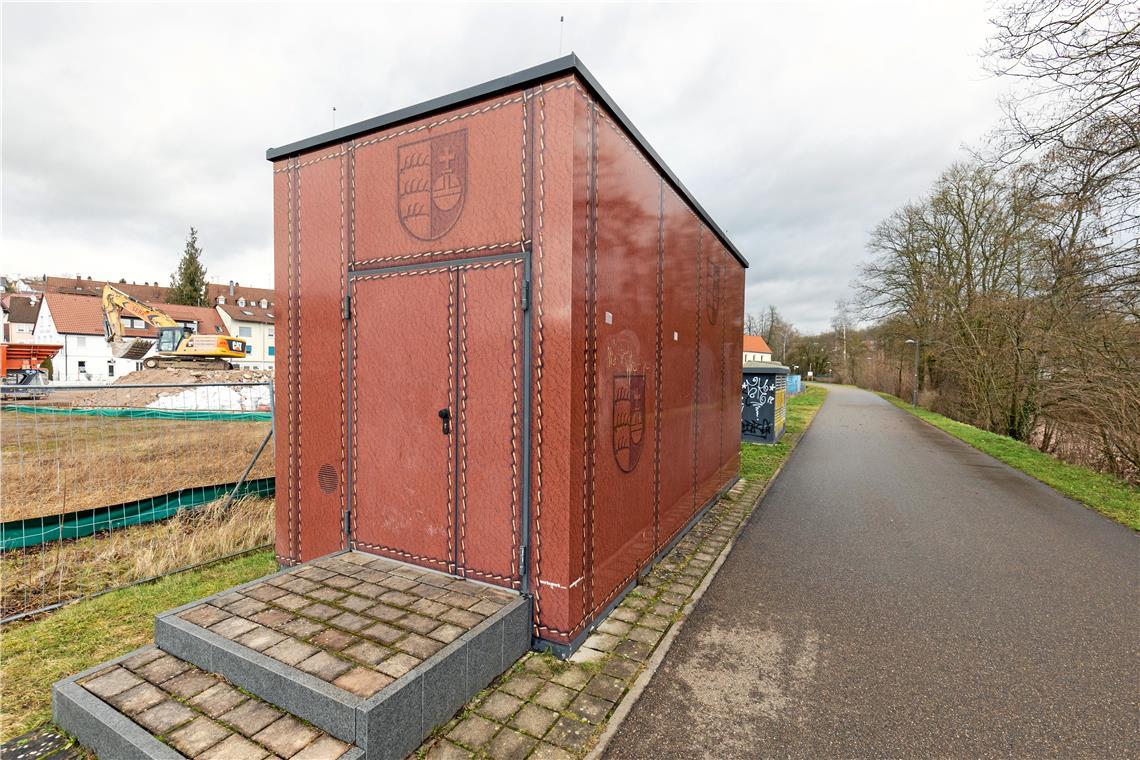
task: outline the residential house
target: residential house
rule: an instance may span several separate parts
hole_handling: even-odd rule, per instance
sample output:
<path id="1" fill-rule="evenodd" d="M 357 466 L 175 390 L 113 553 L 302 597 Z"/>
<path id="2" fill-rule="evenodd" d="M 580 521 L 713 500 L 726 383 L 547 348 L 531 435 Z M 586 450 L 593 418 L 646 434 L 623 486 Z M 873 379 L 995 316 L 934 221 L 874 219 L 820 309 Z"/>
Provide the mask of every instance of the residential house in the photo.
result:
<path id="1" fill-rule="evenodd" d="M 762 336 L 756 335 L 745 335 L 743 338 L 743 361 L 748 362 L 770 362 L 772 359 L 772 350 Z"/>
<path id="2" fill-rule="evenodd" d="M 33 335 L 41 300 L 41 296 L 37 293 L 30 293 L 26 295 L 12 294 L 4 294 L 2 298 L 3 318 L 3 341 L 9 343 L 21 343 L 26 344 L 34 342 Z"/>
<path id="3" fill-rule="evenodd" d="M 245 359 L 233 360 L 235 364 L 257 369 L 272 369 L 274 365 L 274 290 L 244 286 L 234 281 L 227 283 L 207 283 L 206 303 L 216 311 L 226 333 L 243 338 L 247 341 L 247 355 Z M 44 276 L 43 287 L 46 292 L 61 294 L 101 297 L 105 285 L 109 284 L 142 301 L 154 304 L 173 315 L 171 309 L 183 308 L 165 303 L 170 288 L 154 283 L 127 283 L 98 280 L 78 275 L 74 277 Z"/>
<path id="4" fill-rule="evenodd" d="M 110 345 L 105 341 L 101 297 L 49 291 L 43 295 L 33 333 L 35 342 L 63 345 L 53 361 L 52 380 L 56 382 L 109 382 L 122 375 L 142 368 L 141 361 L 118 359 L 113 356 Z M 221 334 L 226 331 L 223 321 L 214 309 L 162 303 L 161 308 L 183 326 L 196 332 Z M 124 335 L 129 338 L 157 338 L 157 330 L 132 317 L 123 316 Z"/>
<path id="5" fill-rule="evenodd" d="M 247 355 L 245 360 L 235 360 L 234 364 L 257 369 L 273 369 L 275 360 L 274 325 L 274 291 L 270 289 L 244 287 L 233 281 L 227 285 L 209 284 L 207 294 L 220 315 L 229 334 L 245 339 L 247 343 Z"/>
<path id="6" fill-rule="evenodd" d="M 102 297 L 104 285 L 109 284 L 138 299 L 152 304 L 164 304 L 170 288 L 145 282 L 141 284 L 95 280 L 89 277 L 85 278 L 77 275 L 73 278 L 49 276 L 44 276 L 44 292 L 52 292 Z"/>

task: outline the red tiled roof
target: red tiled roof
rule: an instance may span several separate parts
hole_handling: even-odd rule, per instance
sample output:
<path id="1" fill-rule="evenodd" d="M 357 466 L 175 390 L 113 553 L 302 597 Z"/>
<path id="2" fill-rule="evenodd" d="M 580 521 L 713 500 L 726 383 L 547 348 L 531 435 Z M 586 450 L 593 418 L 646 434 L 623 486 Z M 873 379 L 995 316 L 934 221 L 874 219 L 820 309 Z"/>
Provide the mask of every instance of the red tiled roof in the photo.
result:
<path id="1" fill-rule="evenodd" d="M 62 334 L 104 335 L 101 299 L 88 295 L 81 295 L 53 292 L 47 292 L 44 296 L 57 331 Z M 157 306 L 177 321 L 196 321 L 198 333 L 220 334 L 226 332 L 222 319 L 213 308 L 186 306 L 162 303 Z M 128 337 L 157 337 L 157 328 L 138 329 L 125 327 L 124 334 Z"/>
<path id="2" fill-rule="evenodd" d="M 50 276 L 45 279 L 44 290 L 50 292 L 92 295 L 101 297 L 104 285 L 110 284 L 134 297 L 152 304 L 165 303 L 170 287 L 156 285 L 112 282 L 85 278 L 74 278 Z M 206 305 L 211 306 L 217 305 L 217 296 L 225 296 L 227 305 L 236 303 L 238 298 L 245 298 L 248 303 L 257 303 L 263 298 L 269 302 L 271 312 L 276 292 L 271 289 L 235 285 L 231 296 L 229 283 L 207 283 L 206 294 Z"/>
<path id="3" fill-rule="evenodd" d="M 262 299 L 267 299 L 271 312 L 275 297 L 275 290 L 269 289 L 235 285 L 231 296 L 229 284 L 215 283 L 208 283 L 206 294 L 211 305 L 217 305 L 217 296 L 224 296 L 226 300 L 226 305 L 236 304 L 238 298 L 244 298 L 247 303 L 257 303 Z"/>
<path id="4" fill-rule="evenodd" d="M 82 278 L 71 278 L 50 276 L 45 279 L 44 291 L 49 292 L 97 296 L 101 298 L 104 286 L 108 283 L 134 297 L 149 303 L 164 303 L 170 288 L 162 286 L 144 284 L 138 285 L 131 283 L 120 283 Z"/>
<path id="5" fill-rule="evenodd" d="M 227 300 L 226 304 L 216 307 L 222 310 L 233 320 L 269 324 L 274 324 L 274 315 L 272 301 L 268 309 L 262 309 L 258 306 L 248 303 L 243 307 L 231 303 Z"/>
<path id="6" fill-rule="evenodd" d="M 743 351 L 751 353 L 763 353 L 772 354 L 771 349 L 763 337 L 758 335 L 745 335 L 743 338 Z"/>

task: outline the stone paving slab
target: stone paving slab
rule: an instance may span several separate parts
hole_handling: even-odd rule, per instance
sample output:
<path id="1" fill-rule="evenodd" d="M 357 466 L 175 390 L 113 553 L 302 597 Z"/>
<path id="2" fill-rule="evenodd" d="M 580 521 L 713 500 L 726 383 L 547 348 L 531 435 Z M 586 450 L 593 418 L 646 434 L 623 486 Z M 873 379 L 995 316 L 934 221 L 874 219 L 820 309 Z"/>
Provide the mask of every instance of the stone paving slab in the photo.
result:
<path id="1" fill-rule="evenodd" d="M 565 662 L 545 653 L 531 652 L 465 706 L 461 713 L 440 728 L 412 754 L 418 758 L 493 758 L 497 760 L 566 760 L 588 756 L 624 698 L 725 547 L 730 543 L 754 508 L 765 484 L 740 481 L 722 496 L 607 616 L 599 621 L 582 646 Z"/>
<path id="2" fill-rule="evenodd" d="M 364 553 L 350 552 L 310 562 L 250 585 L 226 592 L 175 612 L 180 619 L 326 682 L 352 696 L 367 699 L 518 598 L 514 593 Z"/>
<path id="3" fill-rule="evenodd" d="M 158 646 L 207 670 L 217 672 L 268 701 L 369 752 L 369 757 L 401 757 L 413 750 L 434 727 L 450 719 L 468 699 L 514 663 L 530 646 L 530 602 L 516 593 L 363 553 L 350 552 L 323 558 L 160 615 L 155 623 Z"/>
<path id="4" fill-rule="evenodd" d="M 54 720 L 103 758 L 159 758 L 205 760 L 212 758 L 263 760 L 271 758 L 303 760 L 353 760 L 362 757 L 362 751 L 234 687 L 219 675 L 206 672 L 149 644 L 123 657 L 59 682 L 53 688 Z"/>

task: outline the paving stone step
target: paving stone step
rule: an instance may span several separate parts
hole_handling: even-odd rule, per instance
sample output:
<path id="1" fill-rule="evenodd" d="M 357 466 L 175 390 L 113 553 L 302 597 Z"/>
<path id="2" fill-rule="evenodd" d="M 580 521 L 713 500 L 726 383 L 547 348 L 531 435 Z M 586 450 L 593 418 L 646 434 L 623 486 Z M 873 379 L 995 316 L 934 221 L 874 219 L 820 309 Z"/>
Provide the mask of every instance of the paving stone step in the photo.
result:
<path id="1" fill-rule="evenodd" d="M 274 757 L 283 760 L 358 760 L 364 757 L 363 751 L 237 688 L 217 674 L 204 671 L 149 644 L 125 656 L 56 683 L 53 688 L 53 715 L 55 722 L 102 758 L 118 760 L 192 758 L 196 760 L 261 760 Z"/>
<path id="2" fill-rule="evenodd" d="M 402 758 L 529 649 L 531 637 L 529 600 L 516 593 L 365 553 L 348 552 L 320 559 L 162 614 L 156 620 L 156 643 L 164 650 L 207 671 L 211 671 L 346 742 L 360 746 L 369 758 Z"/>

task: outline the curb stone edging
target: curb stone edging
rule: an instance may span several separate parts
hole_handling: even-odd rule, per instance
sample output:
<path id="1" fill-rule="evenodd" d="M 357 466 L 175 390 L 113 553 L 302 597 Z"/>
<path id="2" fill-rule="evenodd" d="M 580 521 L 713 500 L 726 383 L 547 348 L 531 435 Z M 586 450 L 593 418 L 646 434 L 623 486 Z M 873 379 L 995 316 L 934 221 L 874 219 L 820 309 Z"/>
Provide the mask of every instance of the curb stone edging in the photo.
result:
<path id="1" fill-rule="evenodd" d="M 586 760 L 601 760 L 605 751 L 626 718 L 638 701 L 665 659 L 675 639 L 683 627 L 692 611 L 714 579 L 741 535 L 760 508 L 764 499 L 784 468 L 791 460 L 799 445 L 810 429 L 818 412 L 823 407 L 822 401 L 788 455 L 763 486 L 749 514 L 740 524 L 704 577 L 701 583 L 683 607 L 679 619 L 672 625 L 631 687 L 610 717 L 606 727 L 591 750 L 586 755 Z"/>

